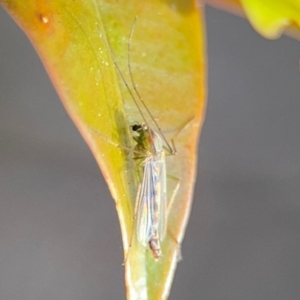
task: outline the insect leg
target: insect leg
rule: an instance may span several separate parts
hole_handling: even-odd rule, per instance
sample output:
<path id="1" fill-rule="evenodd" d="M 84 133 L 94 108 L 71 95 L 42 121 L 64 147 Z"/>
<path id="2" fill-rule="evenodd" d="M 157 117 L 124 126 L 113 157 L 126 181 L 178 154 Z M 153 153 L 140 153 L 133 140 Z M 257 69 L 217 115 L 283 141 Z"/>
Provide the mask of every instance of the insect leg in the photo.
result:
<path id="1" fill-rule="evenodd" d="M 125 146 L 113 141 L 110 139 L 102 135 L 100 132 L 93 128 L 89 128 L 92 132 L 96 134 L 104 141 L 111 145 L 119 148 L 142 156 L 143 154 L 142 152 L 134 149 L 134 147 L 129 147 Z M 133 159 L 135 159 L 134 157 Z"/>
<path id="2" fill-rule="evenodd" d="M 194 117 L 193 117 L 190 119 L 182 125 L 172 137 L 171 139 L 170 137 L 171 145 L 172 145 L 171 149 L 171 151 L 169 147 L 165 147 L 164 145 L 164 149 L 166 153 L 166 156 L 172 156 L 177 154 L 177 151 L 175 143 L 176 138 L 192 121 L 196 118 Z"/>
<path id="3" fill-rule="evenodd" d="M 177 194 L 180 186 L 180 180 L 179 178 L 169 174 L 168 173 L 167 177 L 172 180 L 175 181 L 176 181 L 176 185 L 174 189 L 173 190 L 170 200 L 168 201 L 166 214 L 168 219 L 168 216 L 170 212 L 170 210 Z"/>
<path id="4" fill-rule="evenodd" d="M 168 221 L 168 217 L 173 204 L 176 196 L 178 192 L 180 185 L 180 179 L 177 177 L 168 174 L 167 177 L 172 180 L 176 181 L 176 185 L 174 189 L 173 190 L 171 197 L 167 205 L 166 218 Z M 177 246 L 177 260 L 178 262 L 181 261 L 182 257 L 181 252 L 181 245 L 180 243 L 175 236 L 175 235 L 169 227 L 167 225 L 167 229 L 168 233 L 171 237 Z"/>
<path id="5" fill-rule="evenodd" d="M 134 235 L 135 234 L 136 218 L 138 206 L 138 201 L 135 201 L 135 205 L 133 218 L 131 234 L 127 252 L 126 254 L 122 265 L 124 266 L 126 264 L 132 244 Z M 139 184 L 138 188 L 137 195 L 139 195 L 141 187 L 141 184 Z"/>

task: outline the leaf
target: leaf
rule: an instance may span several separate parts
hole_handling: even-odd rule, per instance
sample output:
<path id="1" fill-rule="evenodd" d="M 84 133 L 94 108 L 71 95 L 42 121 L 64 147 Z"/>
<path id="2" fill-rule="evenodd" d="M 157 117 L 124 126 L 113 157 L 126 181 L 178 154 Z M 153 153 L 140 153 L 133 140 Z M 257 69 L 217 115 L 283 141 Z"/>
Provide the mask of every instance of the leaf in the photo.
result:
<path id="1" fill-rule="evenodd" d="M 132 0 L 115 1 L 93 0 L 78 1 L 64 0 L 1 0 L 3 5 L 28 36 L 41 58 L 68 112 L 91 149 L 103 173 L 115 200 L 121 227 L 126 260 L 125 269 L 127 292 L 127 299 L 164 299 L 168 296 L 176 266 L 179 249 L 182 241 L 190 210 L 196 173 L 197 140 L 204 116 L 205 72 L 202 19 L 199 9 L 192 0 L 163 1 L 159 0 L 146 1 Z M 138 89 L 154 117 L 169 138 L 178 133 L 175 140 L 178 154 L 174 157 L 167 158 L 167 169 L 169 174 L 180 179 L 180 189 L 171 208 L 168 220 L 168 233 L 162 244 L 163 257 L 157 262 L 153 258 L 148 248 L 144 248 L 136 239 L 134 232 L 134 204 L 138 186 L 137 181 L 137 169 L 127 148 L 131 148 L 134 144 L 128 127 L 132 121 L 142 121 L 141 117 L 122 81 L 117 73 L 108 47 L 111 47 L 114 56 L 129 84 L 127 50 L 128 40 L 132 24 L 137 15 L 137 19 L 131 43 L 131 69 Z M 169 198 L 175 186 L 168 182 Z M 128 248 L 132 238 L 132 247 Z"/>
<path id="2" fill-rule="evenodd" d="M 300 4 L 299 0 L 207 0 L 207 3 L 220 8 L 242 15 L 246 15 L 252 25 L 257 31 L 259 33 L 266 38 L 273 39 L 279 38 L 286 29 L 287 33 L 299 39 L 300 37 Z"/>
<path id="3" fill-rule="evenodd" d="M 276 0 L 278 1 L 270 0 L 241 0 L 241 2 L 248 18 L 254 28 L 263 36 L 270 39 L 274 39 L 280 37 L 283 31 L 287 28 L 293 25 L 297 26 L 299 32 L 300 22 L 300 2 L 297 0 Z"/>

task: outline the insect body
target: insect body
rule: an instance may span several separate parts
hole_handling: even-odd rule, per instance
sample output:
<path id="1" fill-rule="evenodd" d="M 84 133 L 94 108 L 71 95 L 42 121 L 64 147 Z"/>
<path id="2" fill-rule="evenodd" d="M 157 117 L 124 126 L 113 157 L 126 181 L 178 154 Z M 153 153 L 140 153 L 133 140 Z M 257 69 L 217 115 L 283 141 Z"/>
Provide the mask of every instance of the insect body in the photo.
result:
<path id="1" fill-rule="evenodd" d="M 165 151 L 172 155 L 176 154 L 176 149 L 172 140 L 172 147 L 163 134 L 159 126 L 138 91 L 134 82 L 130 64 L 130 43 L 132 38 L 133 30 L 136 18 L 132 25 L 128 45 L 128 68 L 132 87 L 130 87 L 114 58 L 110 47 L 108 46 L 114 64 L 124 84 L 136 106 L 144 122 L 130 126 L 134 134 L 133 138 L 136 143 L 133 152 L 133 159 L 137 161 L 141 171 L 140 182 L 137 194 L 135 214 L 136 224 L 136 231 L 139 242 L 145 246 L 148 245 L 155 259 L 159 259 L 161 255 L 160 243 L 164 238 L 166 230 L 167 199 L 166 182 L 166 174 Z M 154 124 L 157 130 L 150 128 L 147 121 L 146 114 L 149 120 Z"/>
<path id="2" fill-rule="evenodd" d="M 137 217 L 136 230 L 138 240 L 145 246 L 148 244 L 152 252 L 155 259 L 159 259 L 161 255 L 160 242 L 164 238 L 166 229 L 166 205 L 167 201 L 166 184 L 166 174 L 165 153 L 162 140 L 159 134 L 144 124 L 136 124 L 131 127 L 133 132 L 138 134 L 133 138 L 136 142 L 134 159 L 138 160 L 143 170 L 142 178 L 137 195 L 136 211 Z"/>

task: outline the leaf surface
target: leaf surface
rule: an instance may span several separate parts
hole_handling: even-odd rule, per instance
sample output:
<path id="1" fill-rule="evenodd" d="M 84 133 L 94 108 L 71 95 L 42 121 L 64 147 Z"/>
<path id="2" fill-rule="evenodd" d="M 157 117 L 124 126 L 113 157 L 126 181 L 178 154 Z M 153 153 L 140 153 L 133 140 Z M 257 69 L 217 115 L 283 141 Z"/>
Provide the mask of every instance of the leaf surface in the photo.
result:
<path id="1" fill-rule="evenodd" d="M 190 210 L 196 173 L 196 165 L 197 142 L 204 116 L 205 104 L 205 54 L 203 42 L 203 16 L 195 1 L 187 0 L 168 1 L 158 0 L 147 1 L 129 0 L 125 1 L 101 0 L 72 1 L 68 0 L 1 0 L 2 4 L 28 36 L 37 51 L 63 102 L 66 109 L 90 147 L 103 173 L 115 200 L 121 227 L 126 260 L 125 267 L 127 299 L 164 299 L 168 296 Z M 167 172 L 181 183 L 169 212 L 167 236 L 162 243 L 162 259 L 155 261 L 149 249 L 142 246 L 135 237 L 134 220 L 134 207 L 138 184 L 137 167 L 129 150 L 135 145 L 128 127 L 135 121 L 144 122 L 114 66 L 113 59 L 117 62 L 129 85 L 131 84 L 128 68 L 127 46 L 133 22 L 137 16 L 130 47 L 132 75 L 139 92 L 167 138 L 174 138 L 178 154 L 167 158 Z M 176 184 L 168 179 L 168 198 L 170 198 Z"/>
<path id="2" fill-rule="evenodd" d="M 266 38 L 271 39 L 279 38 L 286 29 L 288 34 L 299 39 L 300 37 L 300 0 L 206 0 L 207 3 L 216 7 L 242 15 L 246 16 L 256 31 Z"/>

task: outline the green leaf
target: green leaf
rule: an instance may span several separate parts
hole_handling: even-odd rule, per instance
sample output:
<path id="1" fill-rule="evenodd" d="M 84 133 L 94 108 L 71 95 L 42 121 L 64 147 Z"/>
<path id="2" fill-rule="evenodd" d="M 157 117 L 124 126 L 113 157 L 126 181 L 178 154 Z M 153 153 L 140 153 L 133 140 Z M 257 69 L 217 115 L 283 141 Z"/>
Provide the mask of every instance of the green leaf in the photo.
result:
<path id="1" fill-rule="evenodd" d="M 207 0 L 207 3 L 216 7 L 242 15 L 246 15 L 252 25 L 260 34 L 266 38 L 273 39 L 279 38 L 285 30 L 294 37 L 299 38 L 300 36 L 300 0 Z"/>
<path id="2" fill-rule="evenodd" d="M 168 296 L 191 206 L 196 170 L 197 141 L 204 116 L 205 78 L 205 53 L 203 43 L 202 15 L 194 1 L 180 0 L 172 2 L 159 0 L 145 1 L 133 0 L 113 1 L 29 0 L 0 0 L 2 4 L 28 36 L 37 51 L 63 102 L 66 109 L 90 147 L 103 173 L 115 200 L 121 227 L 126 260 L 125 273 L 128 299 L 164 299 Z M 180 187 L 170 211 L 168 221 L 168 233 L 162 244 L 162 259 L 155 261 L 149 249 L 142 246 L 136 239 L 134 225 L 134 205 L 138 187 L 137 176 L 137 168 L 127 148 L 132 148 L 134 143 L 128 127 L 134 121 L 143 121 L 126 88 L 117 73 L 109 47 L 128 83 L 131 84 L 127 66 L 128 62 L 127 51 L 128 39 L 135 16 L 137 18 L 131 43 L 131 70 L 139 92 L 162 129 L 169 139 L 177 133 L 175 141 L 178 154 L 174 157 L 167 158 L 167 172 L 180 179 Z M 168 181 L 169 199 L 174 189 L 174 183 Z"/>
<path id="3" fill-rule="evenodd" d="M 295 25 L 300 29 L 300 2 L 297 0 L 260 0 L 262 1 L 254 0 L 240 0 L 243 6 L 247 16 L 249 20 L 255 29 L 262 35 L 267 38 L 274 39 L 279 37 L 285 29 Z"/>

